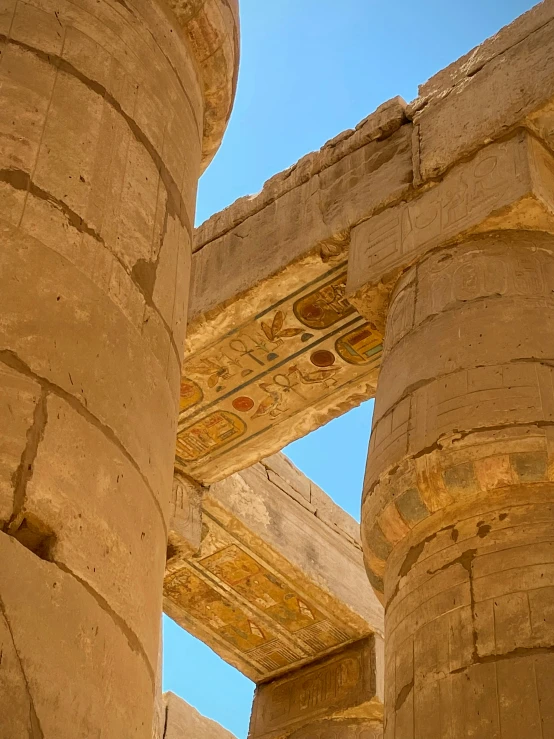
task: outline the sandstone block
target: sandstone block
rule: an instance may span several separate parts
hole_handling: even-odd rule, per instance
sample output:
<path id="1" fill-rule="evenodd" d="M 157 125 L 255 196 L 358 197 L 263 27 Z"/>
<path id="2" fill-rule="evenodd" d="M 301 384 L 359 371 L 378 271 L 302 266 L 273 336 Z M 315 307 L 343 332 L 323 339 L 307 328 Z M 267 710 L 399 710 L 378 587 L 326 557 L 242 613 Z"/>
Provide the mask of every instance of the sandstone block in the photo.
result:
<path id="1" fill-rule="evenodd" d="M 455 162 L 480 148 L 484 143 L 498 138 L 518 125 L 530 114 L 550 103 L 554 93 L 554 5 L 548 0 L 537 6 L 476 49 L 434 77 L 421 88 L 422 100 L 415 103 L 422 108 L 414 116 L 420 151 L 420 169 L 418 176 L 422 182 L 440 175 Z"/>
<path id="2" fill-rule="evenodd" d="M 376 696 L 377 684 L 383 677 L 377 674 L 374 650 L 374 641 L 372 637 L 348 646 L 331 656 L 290 673 L 283 677 L 258 686 L 255 695 L 249 734 L 249 739 L 290 737 L 299 738 L 336 736 L 340 730 L 340 736 L 375 738 L 382 737 L 382 705 Z"/>
<path id="3" fill-rule="evenodd" d="M 254 681 L 266 680 L 325 655 L 344 644 L 374 632 L 381 634 L 382 609 L 367 586 L 360 547 L 358 525 L 334 503 L 319 489 L 316 509 L 282 479 L 277 479 L 276 469 L 280 470 L 300 489 L 313 485 L 287 459 L 275 457 L 207 488 L 202 503 L 202 541 L 197 553 L 174 552 L 168 561 L 164 589 L 164 609 L 175 621 L 207 643 L 221 656 Z"/>
<path id="4" fill-rule="evenodd" d="M 157 666 L 159 634 L 150 628 L 161 610 L 161 594 L 158 589 L 165 563 L 165 532 L 163 520 L 151 492 L 134 467 L 97 426 L 92 424 L 78 412 L 78 407 L 56 397 L 47 395 L 45 404 L 44 427 L 36 431 L 40 436 L 32 473 L 12 528 L 14 537 L 33 536 L 39 547 L 42 540 L 48 548 L 43 554 L 93 589 L 136 637 L 148 658 L 152 671 Z M 142 572 L 139 583 L 134 579 L 137 568 Z"/>
<path id="5" fill-rule="evenodd" d="M 170 507 L 169 538 L 168 560 L 174 557 L 187 557 L 197 552 L 201 545 L 202 533 L 202 501 L 203 489 L 192 481 L 177 473 L 174 477 Z"/>

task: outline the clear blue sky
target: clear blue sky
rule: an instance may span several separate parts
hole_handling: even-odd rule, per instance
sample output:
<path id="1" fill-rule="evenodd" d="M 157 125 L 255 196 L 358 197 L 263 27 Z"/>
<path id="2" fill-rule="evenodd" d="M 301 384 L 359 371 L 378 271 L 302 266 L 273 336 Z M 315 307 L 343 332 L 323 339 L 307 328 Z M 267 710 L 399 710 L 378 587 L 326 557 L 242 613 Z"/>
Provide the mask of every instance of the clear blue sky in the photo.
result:
<path id="1" fill-rule="evenodd" d="M 447 0 L 397 0 L 387 3 L 374 0 L 248 0 L 239 0 L 241 6 L 242 56 L 236 104 L 223 145 L 199 186 L 197 219 L 199 223 L 243 195 L 259 192 L 265 180 L 287 167 L 345 129 L 353 127 L 385 100 L 400 94 L 407 102 L 416 97 L 418 85 L 534 5 L 533 0 L 467 0 L 458 3 Z M 253 685 L 169 620 L 164 619 L 164 690 L 170 689 L 236 734 L 239 739 L 246 739 Z M 364 466 L 371 420 L 372 403 L 368 403 L 289 447 L 286 452 L 298 466 L 353 515 L 358 517 Z"/>

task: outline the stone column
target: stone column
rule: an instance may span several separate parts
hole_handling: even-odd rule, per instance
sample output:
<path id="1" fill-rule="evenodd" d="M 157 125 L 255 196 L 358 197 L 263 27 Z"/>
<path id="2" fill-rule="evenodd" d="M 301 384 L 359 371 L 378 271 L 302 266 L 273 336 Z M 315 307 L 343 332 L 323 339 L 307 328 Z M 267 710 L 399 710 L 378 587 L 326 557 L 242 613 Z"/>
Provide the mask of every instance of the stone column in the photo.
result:
<path id="1" fill-rule="evenodd" d="M 465 238 L 462 243 L 426 252 L 394 287 L 386 325 L 385 343 L 365 485 L 363 509 L 364 550 L 370 579 L 386 605 L 385 739 L 517 739 L 543 739 L 554 734 L 554 236 L 531 231 L 507 231 Z"/>
<path id="2" fill-rule="evenodd" d="M 305 665 L 279 678 L 258 685 L 255 693 L 249 735 L 250 739 L 383 739 L 382 712 L 382 638 L 371 636 L 339 650 L 331 656 Z"/>
<path id="3" fill-rule="evenodd" d="M 216 0 L 197 3 L 180 25 L 172 12 L 150 0 L 31 0 L 0 0 L 0 705 L 0 737 L 51 739 L 151 737 L 154 692 L 182 351 L 184 338 L 196 186 L 202 163 L 213 154 L 215 130 L 223 129 L 231 105 L 221 90 L 232 89 L 236 62 L 234 5 Z M 178 4 L 181 16 L 191 3 Z"/>

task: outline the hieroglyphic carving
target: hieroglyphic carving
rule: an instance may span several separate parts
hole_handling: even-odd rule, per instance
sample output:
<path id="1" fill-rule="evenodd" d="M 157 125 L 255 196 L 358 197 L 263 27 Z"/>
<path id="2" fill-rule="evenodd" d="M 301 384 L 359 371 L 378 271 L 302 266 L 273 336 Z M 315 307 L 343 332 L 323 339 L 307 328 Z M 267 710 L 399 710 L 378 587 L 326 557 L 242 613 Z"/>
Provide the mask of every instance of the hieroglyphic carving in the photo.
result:
<path id="1" fill-rule="evenodd" d="M 382 336 L 359 315 L 345 297 L 346 266 L 344 261 L 330 269 L 318 279 L 277 303 L 188 359 L 183 366 L 183 387 L 176 453 L 176 466 L 202 482 L 210 482 L 225 476 L 225 470 L 233 467 L 242 454 L 248 454 L 248 441 L 270 430 L 276 420 L 280 423 L 294 418 L 320 401 L 338 396 L 342 389 L 367 377 L 375 380 L 381 356 Z"/>
<path id="2" fill-rule="evenodd" d="M 180 393 L 180 411 L 185 411 L 195 406 L 203 400 L 203 394 L 199 385 L 185 376 L 181 378 Z"/>
<path id="3" fill-rule="evenodd" d="M 177 441 L 177 452 L 184 461 L 192 461 L 200 459 L 216 449 L 240 437 L 246 431 L 246 424 L 234 414 L 223 411 L 217 411 L 186 428 Z"/>
<path id="4" fill-rule="evenodd" d="M 374 637 L 370 637 L 347 647 L 340 652 L 317 663 L 303 668 L 282 678 L 258 686 L 255 698 L 250 731 L 251 739 L 268 736 L 279 735 L 286 730 L 293 731 L 299 726 L 314 721 L 323 716 L 331 716 L 333 712 L 345 710 L 371 700 L 375 693 Z"/>
<path id="5" fill-rule="evenodd" d="M 344 275 L 340 275 L 321 287 L 298 300 L 294 303 L 293 310 L 296 317 L 305 326 L 318 329 L 328 328 L 344 317 L 352 314 L 356 311 L 345 298 L 345 284 Z"/>
<path id="6" fill-rule="evenodd" d="M 414 200 L 388 209 L 359 226 L 354 232 L 349 261 L 348 294 L 353 293 L 365 284 L 376 284 L 388 273 L 411 262 L 418 255 L 482 224 L 489 216 L 514 203 L 534 189 L 528 158 L 528 144 L 525 134 L 518 134 L 511 140 L 485 147 L 469 162 L 460 164 L 435 187 Z"/>
<path id="7" fill-rule="evenodd" d="M 367 364 L 376 361 L 380 356 L 382 349 L 382 343 L 379 336 L 369 323 L 365 323 L 337 340 L 335 346 L 337 352 L 348 364 Z"/>
<path id="8" fill-rule="evenodd" d="M 308 595 L 300 592 L 288 582 L 286 577 L 248 551 L 211 517 L 204 512 L 202 545 L 198 553 L 188 560 L 169 561 L 164 586 L 164 596 L 179 612 L 181 623 L 186 623 L 193 634 L 198 624 L 202 630 L 200 637 L 215 647 L 223 641 L 227 648 L 240 655 L 241 664 L 250 666 L 250 675 L 258 679 L 295 666 L 308 658 L 325 653 L 356 638 L 356 632 Z"/>

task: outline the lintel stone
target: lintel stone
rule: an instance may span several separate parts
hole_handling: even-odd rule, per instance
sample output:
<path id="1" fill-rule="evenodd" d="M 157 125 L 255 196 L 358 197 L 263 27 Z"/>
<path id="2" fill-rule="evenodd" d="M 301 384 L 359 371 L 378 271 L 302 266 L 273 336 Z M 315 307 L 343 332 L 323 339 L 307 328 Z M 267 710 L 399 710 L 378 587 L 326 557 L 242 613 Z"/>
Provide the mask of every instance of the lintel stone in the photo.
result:
<path id="1" fill-rule="evenodd" d="M 165 612 L 184 628 L 207 644 L 223 658 L 255 682 L 267 680 L 310 662 L 371 634 L 382 635 L 383 614 L 381 605 L 368 586 L 362 556 L 358 524 L 287 460 L 279 455 L 212 485 L 204 493 L 202 501 L 202 542 L 197 553 L 176 552 L 167 562 L 164 590 Z"/>

